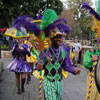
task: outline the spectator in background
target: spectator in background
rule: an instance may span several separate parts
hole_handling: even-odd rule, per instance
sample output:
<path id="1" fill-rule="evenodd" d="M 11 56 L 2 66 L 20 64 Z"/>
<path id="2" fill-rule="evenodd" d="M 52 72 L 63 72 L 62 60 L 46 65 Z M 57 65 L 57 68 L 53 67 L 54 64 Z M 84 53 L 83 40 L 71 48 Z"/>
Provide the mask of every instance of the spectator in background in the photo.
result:
<path id="1" fill-rule="evenodd" d="M 73 52 L 75 52 L 75 65 L 73 66 L 77 67 L 78 62 L 79 54 L 82 48 L 81 44 L 78 42 L 78 38 L 76 37 L 75 36 L 75 40 L 72 47 L 73 47 Z"/>
<path id="2" fill-rule="evenodd" d="M 8 37 L 6 37 L 6 45 L 8 46 L 10 38 Z"/>
<path id="3" fill-rule="evenodd" d="M 89 41 L 89 46 L 94 46 L 92 42 L 93 41 Z"/>

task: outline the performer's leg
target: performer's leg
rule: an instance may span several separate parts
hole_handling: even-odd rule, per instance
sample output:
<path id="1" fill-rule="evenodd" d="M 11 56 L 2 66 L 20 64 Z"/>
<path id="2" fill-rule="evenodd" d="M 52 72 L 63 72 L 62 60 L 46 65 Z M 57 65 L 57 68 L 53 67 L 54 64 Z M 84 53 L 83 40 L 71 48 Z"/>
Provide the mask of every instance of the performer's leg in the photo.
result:
<path id="1" fill-rule="evenodd" d="M 27 63 L 30 65 L 32 72 L 27 72 L 27 85 L 31 79 L 31 76 L 30 76 L 33 71 L 33 63 Z"/>
<path id="2" fill-rule="evenodd" d="M 16 85 L 18 90 L 18 94 L 21 94 L 20 83 L 20 73 L 15 73 L 16 79 Z"/>
<path id="3" fill-rule="evenodd" d="M 32 72 L 30 73 L 33 73 L 33 63 L 30 63 L 31 68 Z"/>
<path id="4" fill-rule="evenodd" d="M 57 93 L 56 92 L 57 86 L 55 82 L 52 82 L 46 79 L 44 79 L 43 84 L 44 93 L 45 97 L 45 100 L 57 100 Z"/>
<path id="5" fill-rule="evenodd" d="M 63 90 L 63 80 L 61 81 L 57 81 L 56 85 L 57 83 L 57 100 L 62 100 Z"/>
<path id="6" fill-rule="evenodd" d="M 25 73 L 21 73 L 21 87 L 23 93 L 24 91 L 24 86 L 26 75 Z"/>

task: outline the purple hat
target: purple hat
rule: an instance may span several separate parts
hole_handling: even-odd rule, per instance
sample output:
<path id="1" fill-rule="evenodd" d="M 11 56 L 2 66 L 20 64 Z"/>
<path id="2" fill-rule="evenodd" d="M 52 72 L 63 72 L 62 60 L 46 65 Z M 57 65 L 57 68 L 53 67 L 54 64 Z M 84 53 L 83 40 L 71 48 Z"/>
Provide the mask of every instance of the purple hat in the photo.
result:
<path id="1" fill-rule="evenodd" d="M 46 27 L 44 31 L 47 37 L 50 36 L 51 30 L 54 34 L 58 34 L 61 35 L 62 33 L 62 36 L 66 36 L 65 32 L 66 33 L 69 33 L 70 31 L 70 26 L 66 25 L 66 20 L 64 19 L 59 19 L 55 21 L 47 27 Z M 56 27 L 56 31 L 55 33 L 55 29 Z"/>

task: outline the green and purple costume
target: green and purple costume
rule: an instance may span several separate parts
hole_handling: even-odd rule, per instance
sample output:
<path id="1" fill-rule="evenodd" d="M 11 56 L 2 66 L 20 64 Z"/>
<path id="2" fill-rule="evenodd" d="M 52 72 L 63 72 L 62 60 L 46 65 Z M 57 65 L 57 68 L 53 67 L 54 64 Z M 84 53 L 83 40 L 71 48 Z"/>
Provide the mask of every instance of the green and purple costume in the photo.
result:
<path id="1" fill-rule="evenodd" d="M 45 99 L 48 100 L 62 100 L 62 96 L 63 84 L 62 73 L 62 69 L 64 69 L 64 70 L 69 72 L 75 74 L 74 71 L 76 70 L 72 67 L 71 62 L 68 54 L 63 48 L 59 47 L 60 48 L 56 49 L 55 48 L 51 46 L 52 47 L 50 47 L 46 50 L 41 53 L 40 54 L 40 58 L 43 62 L 44 66 L 43 64 L 43 68 L 45 71 L 44 77 L 43 84 L 45 95 Z"/>
<path id="2" fill-rule="evenodd" d="M 95 48 L 92 52 L 91 50 L 86 51 L 86 52 L 84 56 L 84 67 L 88 69 L 92 68 L 93 64 L 93 62 L 91 60 L 92 56 L 96 55 L 100 55 L 100 51 L 99 50 Z"/>
<path id="3" fill-rule="evenodd" d="M 88 91 L 86 92 L 86 100 L 100 100 L 100 95 L 97 89 L 96 84 L 95 84 L 94 74 L 93 74 L 94 71 L 93 70 L 95 69 L 93 68 L 94 65 L 91 59 L 93 55 L 94 56 L 94 55 L 100 55 L 100 51 L 98 49 L 95 48 L 93 51 L 91 50 L 90 51 L 88 50 L 88 51 L 86 51 L 85 55 L 84 55 L 84 66 L 86 69 L 90 69 L 88 70 L 88 75 L 87 75 L 87 82 L 86 82 L 86 86 L 87 87 L 86 90 Z M 87 99 L 88 97 L 89 99 Z M 93 76 L 92 75 L 93 75 Z M 92 77 L 92 78 L 91 78 Z"/>

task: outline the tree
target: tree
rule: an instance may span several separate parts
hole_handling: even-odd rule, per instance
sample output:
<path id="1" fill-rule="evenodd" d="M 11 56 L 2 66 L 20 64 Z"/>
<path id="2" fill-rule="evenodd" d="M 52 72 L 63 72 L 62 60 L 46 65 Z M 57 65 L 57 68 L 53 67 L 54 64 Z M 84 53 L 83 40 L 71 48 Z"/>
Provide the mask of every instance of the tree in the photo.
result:
<path id="1" fill-rule="evenodd" d="M 74 30 L 73 31 L 74 27 L 74 18 L 73 20 L 74 15 L 73 11 L 69 9 L 64 9 L 60 16 L 59 17 L 59 18 L 63 18 L 67 20 L 67 24 L 70 26 L 71 30 L 70 34 L 66 37 L 69 37 L 73 34 Z"/>
<path id="2" fill-rule="evenodd" d="M 46 8 L 50 8 L 55 10 L 56 11 L 58 15 L 62 12 L 63 8 L 63 5 L 61 1 L 59 0 L 0 0 L 0 27 L 7 26 L 7 27 L 11 27 L 14 19 L 19 16 L 23 15 L 27 15 L 28 14 L 32 16 L 34 17 L 32 18 L 36 18 L 38 14 L 43 15 L 43 13 Z"/>
<path id="3" fill-rule="evenodd" d="M 75 24 L 73 29 L 75 34 L 78 35 L 80 35 L 80 38 L 86 38 L 84 37 L 88 35 L 90 31 L 89 30 L 91 29 L 92 23 L 91 25 L 92 20 L 91 16 L 87 15 L 86 16 L 86 11 L 85 11 L 81 9 L 81 5 L 86 2 L 89 3 L 90 6 L 94 5 L 93 4 L 91 0 L 68 0 L 64 3 L 68 5 L 68 9 L 72 10 L 74 15 L 73 20 L 74 18 L 74 24 Z"/>

